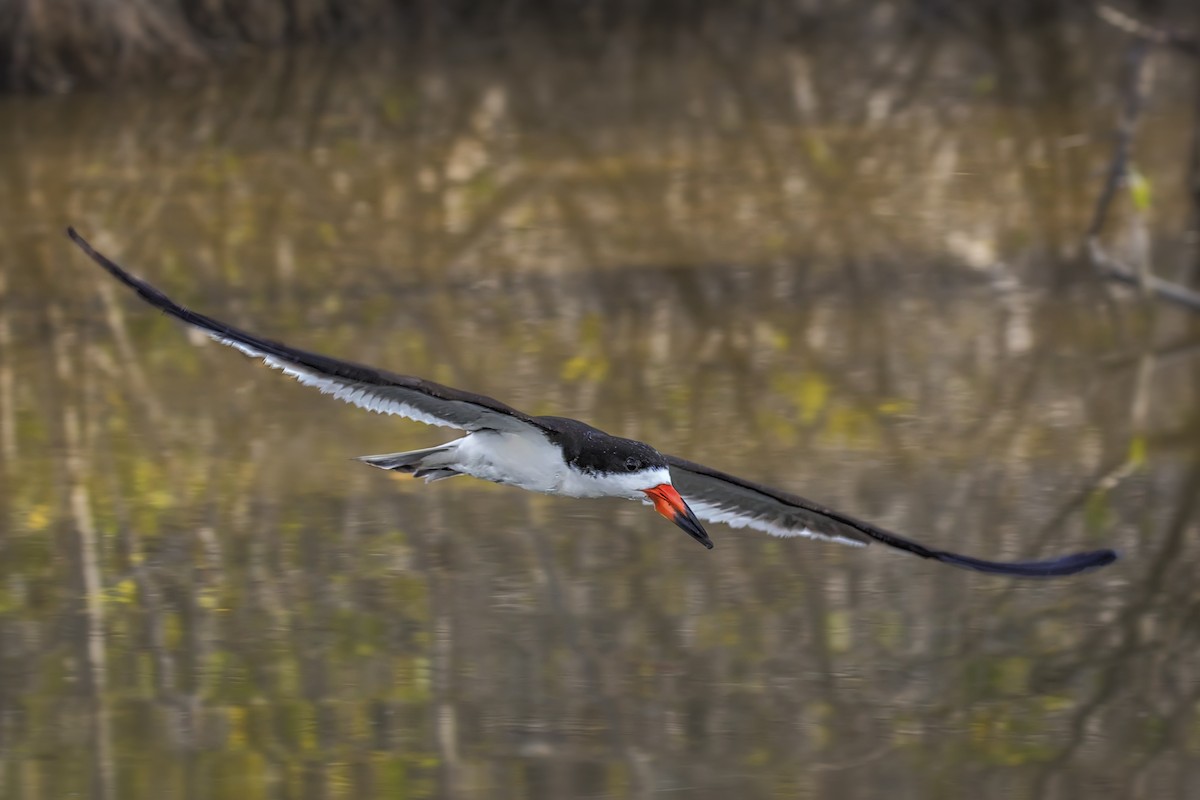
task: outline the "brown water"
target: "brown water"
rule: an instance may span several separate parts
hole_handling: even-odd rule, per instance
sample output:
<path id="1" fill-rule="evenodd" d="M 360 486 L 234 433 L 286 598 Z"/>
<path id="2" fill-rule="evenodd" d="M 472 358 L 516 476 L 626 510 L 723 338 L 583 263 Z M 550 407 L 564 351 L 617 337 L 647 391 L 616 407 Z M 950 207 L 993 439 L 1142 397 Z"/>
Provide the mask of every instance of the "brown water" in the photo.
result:
<path id="1" fill-rule="evenodd" d="M 864 60 L 838 38 L 787 45 L 729 35 L 573 47 L 532 38 L 497 53 L 300 53 L 196 85 L 0 103 L 0 481 L 0 794 L 16 798 L 700 797 L 975 798 L 1182 797 L 1200 794 L 1200 525 L 1200 368 L 1193 325 L 1168 308 L 1147 311 L 1080 281 L 1073 255 L 1107 154 L 1115 60 L 1083 65 L 1093 82 L 1072 84 L 1037 40 L 985 58 L 962 44 L 901 40 Z M 286 341 L 491 394 L 532 413 L 563 413 L 752 478 L 766 480 L 944 547 L 1000 559 L 1114 545 L 1124 558 L 1106 571 L 1057 581 L 1011 581 L 962 572 L 877 547 L 864 551 L 714 527 L 712 553 L 634 503 L 548 499 L 461 478 L 428 486 L 362 468 L 348 457 L 438 443 L 444 432 L 351 409 L 186 333 L 113 286 L 62 237 L 68 223 L 185 302 Z M 1147 230 L 1165 269 L 1182 261 L 1179 180 L 1188 127 L 1177 87 L 1162 73 L 1141 137 L 1139 167 L 1155 191 L 1148 215 L 1125 209 L 1111 229 L 1118 249 Z"/>

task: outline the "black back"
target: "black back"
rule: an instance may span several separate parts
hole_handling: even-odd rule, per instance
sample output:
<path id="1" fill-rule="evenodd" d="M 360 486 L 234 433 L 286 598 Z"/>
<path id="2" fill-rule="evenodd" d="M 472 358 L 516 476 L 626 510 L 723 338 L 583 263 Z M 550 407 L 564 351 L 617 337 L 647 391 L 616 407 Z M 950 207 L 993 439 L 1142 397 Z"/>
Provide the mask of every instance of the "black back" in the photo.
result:
<path id="1" fill-rule="evenodd" d="M 539 416 L 534 419 L 546 432 L 551 441 L 559 446 L 567 463 L 580 471 L 591 474 L 631 473 L 654 467 L 668 468 L 666 457 L 652 447 L 640 441 L 614 436 L 574 419 L 551 416 Z"/>

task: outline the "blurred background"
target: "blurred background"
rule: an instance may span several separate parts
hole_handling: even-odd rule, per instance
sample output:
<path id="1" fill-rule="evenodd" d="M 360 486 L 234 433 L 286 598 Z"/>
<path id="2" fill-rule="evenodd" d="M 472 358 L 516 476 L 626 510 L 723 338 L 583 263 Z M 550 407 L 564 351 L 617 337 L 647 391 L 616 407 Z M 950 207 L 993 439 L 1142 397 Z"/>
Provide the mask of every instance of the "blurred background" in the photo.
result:
<path id="1" fill-rule="evenodd" d="M 1147 275 L 1185 292 L 1199 282 L 1196 8 L 1183 0 L 1102 9 L 1089 2 L 884 0 L 704 2 L 201 0 L 5 0 L 0 8 L 0 422 L 0 796 L 18 798 L 694 797 L 699 798 L 1146 798 L 1200 796 L 1200 324 L 1187 303 L 1165 302 Z M 490 394 L 529 412 L 565 414 L 873 520 L 936 546 L 996 559 L 1114 546 L 1124 559 L 1102 571 L 1057 581 L 1018 581 L 963 572 L 878 547 L 861 550 L 711 526 L 712 553 L 634 503 L 551 499 L 466 479 L 428 485 L 366 469 L 351 456 L 435 445 L 447 432 L 346 407 L 186 331 L 129 296 L 66 241 L 66 224 L 183 302 L 275 339 Z M 1117 262 L 1146 277 L 1142 293 L 1097 276 Z"/>

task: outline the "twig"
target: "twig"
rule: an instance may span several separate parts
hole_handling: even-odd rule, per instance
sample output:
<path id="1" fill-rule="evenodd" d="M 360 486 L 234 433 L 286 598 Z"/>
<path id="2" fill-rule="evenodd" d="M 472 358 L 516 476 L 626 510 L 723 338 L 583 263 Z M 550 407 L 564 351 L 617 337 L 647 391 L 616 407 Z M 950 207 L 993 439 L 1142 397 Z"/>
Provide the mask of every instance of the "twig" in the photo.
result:
<path id="1" fill-rule="evenodd" d="M 1098 236 L 1106 221 L 1109 209 L 1117 190 L 1126 177 L 1134 138 L 1144 105 L 1146 86 L 1146 72 L 1144 68 L 1149 49 L 1145 42 L 1138 42 L 1131 50 L 1129 60 L 1129 76 L 1125 102 L 1117 128 L 1113 155 L 1108 168 L 1105 181 L 1086 234 L 1087 240 L 1093 240 Z"/>
<path id="2" fill-rule="evenodd" d="M 1095 9 L 1098 16 L 1107 23 L 1148 43 L 1166 47 L 1193 57 L 1200 57 L 1200 40 L 1196 36 L 1159 29 L 1107 4 L 1100 4 Z"/>
<path id="3" fill-rule="evenodd" d="M 1194 34 L 1184 34 L 1166 30 L 1153 26 L 1107 4 L 1099 4 L 1094 9 L 1099 18 L 1118 29 L 1152 45 L 1161 46 L 1172 51 L 1200 59 L 1200 37 Z M 1193 230 L 1200 229 L 1200 117 L 1193 128 L 1191 163 L 1188 182 L 1193 204 Z M 1190 271 L 1185 269 L 1176 277 L 1187 282 L 1189 273 L 1192 280 L 1200 276 L 1200 259 L 1191 264 Z"/>
<path id="4" fill-rule="evenodd" d="M 1087 243 L 1088 257 L 1092 265 L 1102 277 L 1131 285 L 1142 289 L 1151 296 L 1175 304 L 1193 311 L 1200 312 L 1200 293 L 1183 286 L 1157 277 L 1151 274 L 1142 275 L 1112 258 L 1104 249 L 1095 238 L 1088 238 Z"/>
<path id="5" fill-rule="evenodd" d="M 1164 300 L 1195 312 L 1200 312 L 1200 294 L 1184 286 L 1167 281 L 1154 275 L 1145 259 L 1139 259 L 1136 269 L 1126 266 L 1108 254 L 1098 239 L 1109 215 L 1110 208 L 1118 190 L 1128 174 L 1134 139 L 1144 106 L 1148 80 L 1148 74 L 1145 67 L 1151 41 L 1142 35 L 1131 50 L 1125 103 L 1118 121 L 1113 152 L 1102 189 L 1084 238 L 1084 252 L 1090 264 L 1099 276 L 1134 286 L 1146 296 Z M 1102 13 L 1106 6 L 1099 9 Z"/>

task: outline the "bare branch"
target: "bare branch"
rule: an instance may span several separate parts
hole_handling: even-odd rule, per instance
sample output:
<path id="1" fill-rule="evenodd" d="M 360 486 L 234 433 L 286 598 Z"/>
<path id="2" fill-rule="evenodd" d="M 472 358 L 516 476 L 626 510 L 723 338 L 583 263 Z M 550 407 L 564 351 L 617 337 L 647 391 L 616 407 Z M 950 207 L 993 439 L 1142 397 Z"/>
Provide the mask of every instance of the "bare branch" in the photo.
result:
<path id="1" fill-rule="evenodd" d="M 1117 190 L 1126 177 L 1134 138 L 1144 105 L 1147 83 L 1145 65 L 1149 49 L 1145 43 L 1137 43 L 1131 50 L 1129 60 L 1129 73 L 1126 99 L 1117 128 L 1113 154 L 1107 171 L 1104 185 L 1097 203 L 1086 235 L 1089 240 L 1098 236 L 1106 221 L 1109 209 Z"/>
<path id="2" fill-rule="evenodd" d="M 1145 259 L 1138 259 L 1136 269 L 1121 263 L 1109 255 L 1100 242 L 1099 238 L 1118 190 L 1128 175 L 1136 131 L 1144 108 L 1149 76 L 1146 64 L 1152 39 L 1140 34 L 1140 39 L 1131 49 L 1125 100 L 1117 126 L 1113 152 L 1106 174 L 1106 178 L 1084 238 L 1084 250 L 1087 260 L 1099 276 L 1135 286 L 1147 297 L 1154 297 L 1200 313 L 1200 294 L 1180 285 L 1165 280 L 1154 275 Z M 1106 5 L 1096 10 L 1113 25 L 1120 14 Z M 1122 29 L 1129 27 L 1122 22 Z"/>
<path id="3" fill-rule="evenodd" d="M 1183 286 L 1162 279 L 1150 274 L 1140 275 L 1134 270 L 1113 259 L 1104 249 L 1095 238 L 1088 238 L 1087 243 L 1088 260 L 1102 277 L 1141 288 L 1149 294 L 1159 299 L 1170 302 L 1193 311 L 1200 312 L 1200 293 Z"/>
<path id="4" fill-rule="evenodd" d="M 1159 29 L 1107 4 L 1100 4 L 1095 9 L 1098 16 L 1107 23 L 1119 29 L 1151 44 L 1162 46 L 1193 57 L 1200 57 L 1200 40 L 1196 36 Z"/>

